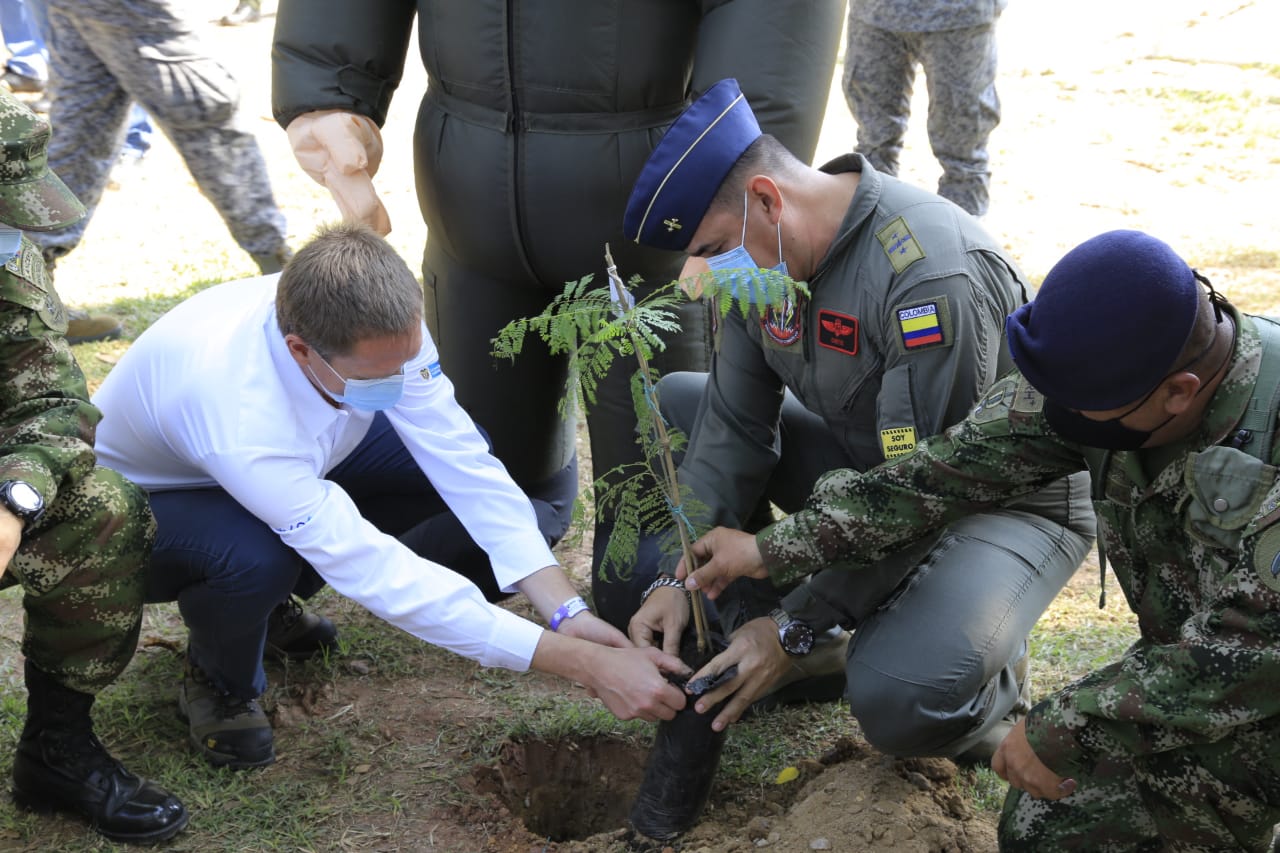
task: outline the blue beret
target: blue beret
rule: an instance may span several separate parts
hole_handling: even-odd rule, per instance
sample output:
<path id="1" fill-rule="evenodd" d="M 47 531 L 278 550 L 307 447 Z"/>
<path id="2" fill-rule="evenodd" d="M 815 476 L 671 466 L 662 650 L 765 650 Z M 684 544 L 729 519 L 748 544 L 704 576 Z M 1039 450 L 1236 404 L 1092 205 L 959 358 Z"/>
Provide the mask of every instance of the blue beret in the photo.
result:
<path id="1" fill-rule="evenodd" d="M 624 232 L 627 238 L 652 247 L 680 251 L 686 248 L 725 177 L 742 154 L 761 133 L 758 123 L 735 79 L 725 79 L 715 84 L 676 118 L 643 166 L 629 198 L 624 217 Z"/>
<path id="2" fill-rule="evenodd" d="M 1050 270 L 1033 301 L 1017 309 L 1005 322 L 1011 358 L 1032 386 L 1056 404 L 1076 410 L 1105 411 L 1135 403 L 1155 388 L 1172 370 L 1193 329 L 1201 295 L 1192 269 L 1164 242 L 1138 231 L 1111 231 L 1092 238 L 1073 249 Z"/>

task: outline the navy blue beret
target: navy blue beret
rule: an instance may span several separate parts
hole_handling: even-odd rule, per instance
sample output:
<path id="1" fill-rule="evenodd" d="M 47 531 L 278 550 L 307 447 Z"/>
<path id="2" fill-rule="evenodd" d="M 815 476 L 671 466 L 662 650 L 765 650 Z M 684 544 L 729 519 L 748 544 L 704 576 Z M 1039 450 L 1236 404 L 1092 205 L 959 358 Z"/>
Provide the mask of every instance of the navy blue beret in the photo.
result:
<path id="1" fill-rule="evenodd" d="M 629 198 L 624 217 L 624 233 L 627 238 L 652 247 L 680 251 L 685 250 L 723 180 L 742 154 L 761 133 L 758 123 L 735 79 L 725 79 L 715 84 L 681 113 L 671 125 L 642 168 Z"/>
<path id="2" fill-rule="evenodd" d="M 1167 244 L 1142 232 L 1122 230 L 1104 233 L 1075 247 L 1050 270 L 1033 301 L 1017 309 L 1005 322 L 1011 357 L 1030 384 L 1054 403 L 1074 410 L 1107 411 L 1139 401 L 1177 366 L 1175 362 L 1189 338 L 1198 312 L 1200 290 L 1192 270 Z"/>

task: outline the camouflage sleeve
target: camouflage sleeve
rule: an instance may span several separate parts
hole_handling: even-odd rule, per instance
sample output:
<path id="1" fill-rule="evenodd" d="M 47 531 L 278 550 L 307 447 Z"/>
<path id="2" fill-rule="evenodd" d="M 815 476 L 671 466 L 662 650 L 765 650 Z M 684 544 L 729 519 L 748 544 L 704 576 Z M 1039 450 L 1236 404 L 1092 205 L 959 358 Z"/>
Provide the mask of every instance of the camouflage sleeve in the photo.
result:
<path id="1" fill-rule="evenodd" d="M 23 259 L 33 260 L 25 239 L 22 253 L 0 271 L 0 481 L 19 478 L 32 484 L 43 496 L 47 505 L 53 502 L 61 481 L 86 476 L 94 467 L 93 436 L 101 413 L 89 403 L 84 377 L 63 335 L 66 329 L 66 312 L 51 284 L 43 275 L 43 265 L 27 279 L 16 273 Z"/>
<path id="2" fill-rule="evenodd" d="M 1118 744 L 1130 755 L 1151 754 L 1197 744 L 1214 743 L 1228 737 L 1237 729 L 1280 717 L 1280 545 L 1280 484 L 1275 483 L 1262 502 L 1262 518 L 1247 527 L 1233 565 L 1207 549 L 1195 547 L 1179 568 L 1193 574 L 1192 586 L 1214 582 L 1181 624 L 1163 626 L 1175 641 L 1162 643 L 1143 637 L 1119 661 L 1086 676 L 1033 708 L 1025 721 L 1028 741 L 1042 762 L 1061 775 L 1090 770 L 1102 752 Z M 1149 614 L 1160 595 L 1151 581 L 1142 606 Z"/>
<path id="3" fill-rule="evenodd" d="M 1016 372 L 995 383 L 966 419 L 943 434 L 921 443 L 914 452 L 862 473 L 850 470 L 833 471 L 818 481 L 804 509 L 762 530 L 756 538 L 773 583 L 780 586 L 822 569 L 853 569 L 879 559 L 958 518 L 1023 497 L 1062 476 L 1085 469 L 1086 463 L 1078 449 L 1053 436 L 1044 424 L 1041 398 Z"/>

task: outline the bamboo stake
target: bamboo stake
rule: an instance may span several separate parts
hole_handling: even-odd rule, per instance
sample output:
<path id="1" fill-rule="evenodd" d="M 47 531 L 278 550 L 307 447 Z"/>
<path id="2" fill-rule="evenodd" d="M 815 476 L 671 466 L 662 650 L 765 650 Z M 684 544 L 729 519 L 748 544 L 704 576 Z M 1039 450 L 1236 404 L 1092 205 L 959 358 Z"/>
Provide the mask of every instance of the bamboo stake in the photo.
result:
<path id="1" fill-rule="evenodd" d="M 670 437 L 657 406 L 656 390 L 651 382 L 649 364 L 642 347 L 642 343 L 628 317 L 627 322 L 627 333 L 630 338 L 640 366 L 645 393 L 654 417 L 654 425 L 662 452 L 661 458 L 664 487 L 667 493 L 668 504 L 672 508 L 680 538 L 682 553 L 688 571 L 692 572 L 697 566 L 692 550 L 692 545 L 685 519 L 674 512 L 681 504 L 677 474 L 672 452 Z M 702 592 L 698 590 L 692 592 L 689 596 L 695 626 L 698 652 L 703 655 L 709 647 L 707 623 Z M 615 290 L 615 300 L 625 309 L 629 307 L 624 301 L 624 296 L 629 296 L 613 261 L 608 244 L 605 245 L 605 256 L 608 275 Z"/>

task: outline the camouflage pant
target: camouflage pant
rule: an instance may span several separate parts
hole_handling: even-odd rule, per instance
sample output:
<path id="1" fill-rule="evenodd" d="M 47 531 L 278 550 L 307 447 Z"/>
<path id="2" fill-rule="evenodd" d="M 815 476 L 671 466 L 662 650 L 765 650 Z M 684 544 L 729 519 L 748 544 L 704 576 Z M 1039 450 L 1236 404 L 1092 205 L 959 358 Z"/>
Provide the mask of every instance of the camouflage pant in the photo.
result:
<path id="1" fill-rule="evenodd" d="M 133 657 L 140 629 L 144 587 L 144 569 L 156 531 L 145 493 L 114 470 L 98 467 L 86 478 L 62 485 L 39 525 L 24 535 L 23 542 L 0 582 L 0 587 L 22 584 L 26 617 L 23 652 L 32 663 L 71 689 L 94 694 L 115 679 Z"/>
<path id="2" fill-rule="evenodd" d="M 1000 849 L 1012 853 L 1076 850 L 1100 853 L 1127 851 L 1177 851 L 1181 853 L 1204 853 L 1208 851 L 1270 851 L 1274 827 L 1280 820 L 1280 730 L 1273 724 L 1241 727 L 1233 737 L 1219 742 L 1135 756 L 1111 735 L 1091 729 L 1084 746 L 1093 761 L 1091 773 L 1071 772 L 1078 785 L 1075 794 L 1058 801 L 1037 800 L 1011 787 L 1005 802 L 999 829 Z"/>
<path id="3" fill-rule="evenodd" d="M 169 0 L 133 0 L 128 4 L 98 0 L 52 0 L 48 3 L 53 135 L 49 145 L 49 165 L 93 214 L 119 153 L 132 100 L 144 107 L 178 150 L 202 193 L 213 203 L 238 244 L 253 256 L 273 256 L 286 246 L 286 223 L 274 200 L 265 163 L 256 140 L 238 121 L 239 88 L 227 70 L 206 54 L 188 26 L 177 17 Z M 89 221 L 88 216 L 76 225 L 48 234 L 32 235 L 50 259 L 69 253 L 79 242 Z"/>
<path id="4" fill-rule="evenodd" d="M 944 169 L 937 192 L 975 216 L 987 213 L 990 174 L 986 141 L 1000 120 L 1000 103 L 994 84 L 997 66 L 995 24 L 938 32 L 892 32 L 874 27 L 850 17 L 843 80 L 845 97 L 858 126 L 857 149 L 878 170 L 895 176 L 909 117 L 916 62 L 924 67 L 929 95 L 928 134 L 932 151 Z"/>

